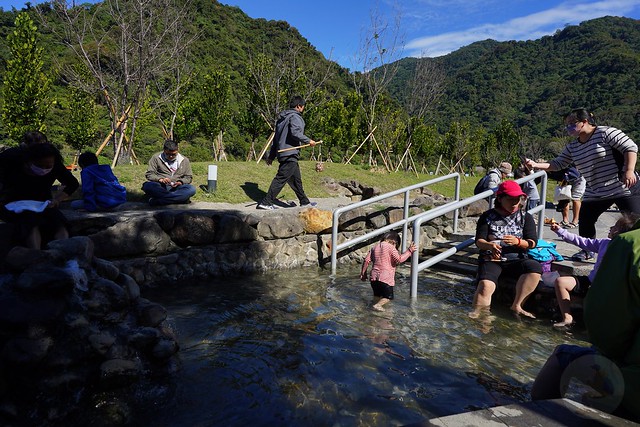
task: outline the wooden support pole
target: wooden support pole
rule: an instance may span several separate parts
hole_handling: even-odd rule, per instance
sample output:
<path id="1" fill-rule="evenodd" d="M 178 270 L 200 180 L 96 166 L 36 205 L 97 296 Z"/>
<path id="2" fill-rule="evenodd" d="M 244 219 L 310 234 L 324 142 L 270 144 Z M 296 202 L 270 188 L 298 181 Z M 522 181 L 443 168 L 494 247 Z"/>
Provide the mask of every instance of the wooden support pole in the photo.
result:
<path id="1" fill-rule="evenodd" d="M 267 150 L 271 144 L 274 138 L 275 134 L 275 132 L 272 132 L 272 133 L 268 139 L 267 142 L 264 147 L 261 151 L 260 154 L 257 159 L 257 163 L 259 163 Z"/>
<path id="2" fill-rule="evenodd" d="M 384 164 L 388 172 L 391 172 L 391 170 L 386 159 L 379 146 L 375 137 L 376 136 L 372 136 L 372 138 L 376 146 Z"/>
<path id="3" fill-rule="evenodd" d="M 349 157 L 345 164 L 349 164 L 351 160 L 360 149 L 373 134 L 373 132 L 377 129 L 377 125 L 367 136 L 363 141 L 356 149 L 353 154 Z"/>
<path id="4" fill-rule="evenodd" d="M 114 129 L 111 129 L 111 130 L 103 142 L 99 147 L 95 154 L 98 156 L 108 143 L 114 133 Z M 123 122 L 125 121 L 129 114 L 131 107 L 129 105 L 116 124 L 115 129 L 119 129 Z"/>

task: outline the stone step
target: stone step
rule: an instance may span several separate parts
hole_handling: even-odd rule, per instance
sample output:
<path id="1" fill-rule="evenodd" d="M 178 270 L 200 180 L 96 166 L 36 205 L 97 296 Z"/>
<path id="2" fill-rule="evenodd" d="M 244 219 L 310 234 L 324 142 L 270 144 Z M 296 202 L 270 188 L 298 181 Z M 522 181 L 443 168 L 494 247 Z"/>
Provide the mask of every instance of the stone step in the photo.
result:
<path id="1" fill-rule="evenodd" d="M 570 260 L 566 254 L 571 251 L 568 247 L 579 249 L 571 245 L 566 244 L 562 242 L 557 249 L 566 258 L 562 261 L 554 261 L 551 266 L 552 271 L 557 271 L 562 275 L 571 275 L 575 276 L 582 275 L 587 276 L 593 268 L 594 264 L 593 260 L 583 262 Z M 434 255 L 472 237 L 474 235 L 463 234 L 451 234 L 447 236 L 449 240 L 431 242 L 435 246 L 426 250 L 427 255 Z M 471 245 L 448 258 L 457 262 L 471 264 L 477 266 L 478 262 L 478 255 L 479 251 L 475 245 Z"/>

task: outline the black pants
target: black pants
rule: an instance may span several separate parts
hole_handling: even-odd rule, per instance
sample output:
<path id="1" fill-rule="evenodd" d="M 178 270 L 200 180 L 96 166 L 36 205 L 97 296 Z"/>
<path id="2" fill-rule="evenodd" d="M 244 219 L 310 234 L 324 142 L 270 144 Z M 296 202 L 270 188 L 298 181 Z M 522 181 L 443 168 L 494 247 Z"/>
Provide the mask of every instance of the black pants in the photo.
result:
<path id="1" fill-rule="evenodd" d="M 309 199 L 304 192 L 302 182 L 301 174 L 297 158 L 293 157 L 282 160 L 279 166 L 278 172 L 272 181 L 267 194 L 261 203 L 268 204 L 273 204 L 283 187 L 287 184 L 292 188 L 299 200 L 301 206 L 309 203 Z"/>
<path id="2" fill-rule="evenodd" d="M 640 198 L 633 195 L 629 196 L 611 199 L 591 200 L 583 200 L 580 212 L 579 225 L 579 235 L 588 238 L 595 238 L 596 234 L 596 230 L 595 225 L 600 215 L 605 212 L 614 202 L 622 212 L 627 212 L 640 213 Z"/>

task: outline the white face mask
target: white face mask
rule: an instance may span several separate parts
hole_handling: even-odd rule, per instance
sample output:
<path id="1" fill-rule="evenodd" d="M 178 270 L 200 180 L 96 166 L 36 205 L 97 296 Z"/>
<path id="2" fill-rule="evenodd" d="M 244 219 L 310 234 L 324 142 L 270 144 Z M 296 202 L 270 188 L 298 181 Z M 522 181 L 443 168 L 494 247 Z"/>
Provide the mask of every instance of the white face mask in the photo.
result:
<path id="1" fill-rule="evenodd" d="M 39 167 L 32 164 L 30 168 L 32 173 L 33 173 L 38 176 L 42 176 L 46 175 L 51 172 L 53 168 L 49 168 L 45 169 Z"/>

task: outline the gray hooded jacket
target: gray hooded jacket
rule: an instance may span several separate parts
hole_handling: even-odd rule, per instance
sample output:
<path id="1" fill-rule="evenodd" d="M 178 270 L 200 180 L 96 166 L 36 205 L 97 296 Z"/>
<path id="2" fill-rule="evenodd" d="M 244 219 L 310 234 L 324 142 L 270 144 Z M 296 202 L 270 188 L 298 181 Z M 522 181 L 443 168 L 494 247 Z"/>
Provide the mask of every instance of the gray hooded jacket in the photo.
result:
<path id="1" fill-rule="evenodd" d="M 289 109 L 281 112 L 278 116 L 276 124 L 276 130 L 274 139 L 268 159 L 272 160 L 277 157 L 280 163 L 292 157 L 298 158 L 299 154 L 299 150 L 289 150 L 278 154 L 278 150 L 294 147 L 309 143 L 310 138 L 304 134 L 305 123 L 301 113 L 294 109 Z"/>

